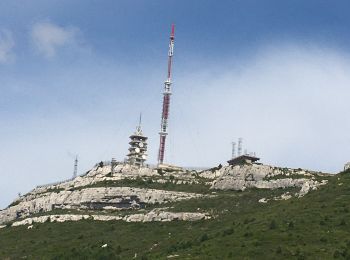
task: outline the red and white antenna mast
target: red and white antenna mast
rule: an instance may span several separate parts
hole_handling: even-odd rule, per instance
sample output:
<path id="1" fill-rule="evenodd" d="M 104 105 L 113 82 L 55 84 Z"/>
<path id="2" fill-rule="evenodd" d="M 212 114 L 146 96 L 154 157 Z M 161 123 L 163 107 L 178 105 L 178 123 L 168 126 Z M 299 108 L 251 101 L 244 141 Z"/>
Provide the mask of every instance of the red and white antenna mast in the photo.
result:
<path id="1" fill-rule="evenodd" d="M 168 134 L 167 130 L 168 126 L 169 106 L 170 106 L 171 86 L 172 82 L 171 81 L 171 76 L 172 60 L 174 48 L 174 35 L 175 27 L 173 23 L 171 29 L 169 48 L 168 55 L 168 69 L 167 78 L 165 82 L 164 81 L 163 103 L 162 112 L 161 125 L 161 129 L 159 133 L 160 137 L 160 141 L 158 157 L 158 164 L 163 164 L 165 151 L 165 145 L 166 137 Z"/>

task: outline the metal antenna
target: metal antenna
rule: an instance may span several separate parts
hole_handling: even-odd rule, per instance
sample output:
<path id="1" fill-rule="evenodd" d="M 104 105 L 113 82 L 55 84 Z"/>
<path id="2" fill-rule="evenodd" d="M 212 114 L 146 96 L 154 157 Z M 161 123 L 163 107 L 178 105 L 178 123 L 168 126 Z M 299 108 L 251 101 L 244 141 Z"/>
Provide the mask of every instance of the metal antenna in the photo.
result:
<path id="1" fill-rule="evenodd" d="M 73 178 L 76 178 L 77 177 L 78 165 L 78 156 L 77 154 L 74 162 L 74 167 Z"/>
<path id="2" fill-rule="evenodd" d="M 241 156 L 242 154 L 242 146 L 243 138 L 239 138 L 238 141 L 238 156 Z"/>
<path id="3" fill-rule="evenodd" d="M 139 121 L 139 125 L 141 128 L 142 118 L 142 113 L 140 111 Z"/>
<path id="4" fill-rule="evenodd" d="M 160 140 L 158 156 L 158 164 L 163 164 L 165 151 L 165 145 L 166 137 L 168 134 L 167 128 L 168 126 L 169 108 L 170 106 L 171 86 L 172 82 L 171 81 L 171 74 L 172 62 L 174 47 L 174 37 L 175 27 L 173 23 L 171 29 L 169 48 L 168 55 L 168 69 L 167 78 L 165 82 L 164 83 L 163 102 L 162 113 L 161 125 L 161 129 L 159 133 L 160 137 Z"/>
<path id="5" fill-rule="evenodd" d="M 235 158 L 236 156 L 236 142 L 232 142 L 232 158 Z"/>
<path id="6" fill-rule="evenodd" d="M 137 127 L 137 131 L 140 132 L 141 130 L 142 117 L 142 113 L 140 111 L 139 122 L 139 123 Z"/>

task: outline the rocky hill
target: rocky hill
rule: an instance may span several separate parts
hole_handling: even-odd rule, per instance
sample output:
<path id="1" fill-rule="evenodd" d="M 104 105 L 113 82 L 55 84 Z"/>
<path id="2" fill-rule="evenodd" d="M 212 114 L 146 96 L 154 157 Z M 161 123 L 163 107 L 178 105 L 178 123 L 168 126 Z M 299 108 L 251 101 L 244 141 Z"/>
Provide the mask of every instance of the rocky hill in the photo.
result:
<path id="1" fill-rule="evenodd" d="M 78 177 L 72 180 L 53 185 L 41 186 L 15 200 L 7 209 L 0 211 L 0 224 L 11 222 L 13 226 L 47 221 L 48 217 L 41 217 L 59 211 L 60 215 L 51 216 L 51 221 L 77 220 L 90 217 L 97 220 L 153 221 L 167 221 L 176 219 L 185 220 L 191 220 L 208 219 L 212 217 L 208 212 L 183 212 L 179 215 L 165 210 L 168 208 L 161 208 L 172 202 L 216 196 L 215 190 L 238 190 L 243 191 L 250 188 L 269 189 L 301 188 L 293 194 L 286 192 L 282 194 L 281 198 L 285 199 L 295 196 L 299 197 L 304 195 L 311 189 L 316 189 L 321 185 L 327 184 L 327 180 L 321 178 L 327 175 L 321 173 L 255 164 L 219 167 L 200 172 L 178 169 L 160 169 L 148 167 L 139 168 L 126 164 L 121 163 L 112 170 L 110 165 L 97 165 L 83 176 Z M 31 218 L 40 214 L 41 218 Z M 201 188 L 200 192 L 196 192 L 197 187 Z M 265 202 L 266 197 L 259 200 Z M 104 214 L 103 218 L 98 214 Z M 128 211 L 128 215 L 123 214 Z"/>
<path id="2" fill-rule="evenodd" d="M 174 168 L 162 169 L 150 167 L 137 168 L 127 164 L 120 163 L 112 170 L 110 165 L 97 165 L 84 175 L 62 183 L 38 187 L 32 191 L 18 198 L 7 208 L 0 212 L 0 257 L 35 257 L 42 254 L 50 258 L 55 256 L 68 257 L 84 256 L 89 251 L 89 257 L 100 255 L 107 255 L 129 259 L 133 257 L 154 258 L 176 257 L 197 258 L 209 252 L 230 258 L 234 255 L 248 257 L 252 248 L 263 250 L 269 249 L 269 255 L 284 254 L 288 256 L 308 254 L 313 250 L 304 250 L 302 245 L 289 246 L 292 241 L 298 241 L 310 217 L 319 222 L 324 221 L 328 225 L 326 218 L 331 219 L 334 213 L 318 215 L 316 220 L 310 211 L 314 206 L 328 208 L 333 201 L 329 199 L 339 192 L 338 204 L 349 197 L 348 178 L 347 174 L 333 175 L 299 169 L 282 168 L 259 164 L 248 164 L 232 166 L 220 166 L 201 171 Z M 18 251 L 19 247 L 9 244 L 20 231 L 23 251 Z M 260 232 L 274 233 L 273 238 L 284 242 L 276 242 L 274 248 L 270 248 L 272 241 Z M 332 255 L 335 253 L 326 250 L 319 255 Z M 228 246 L 224 253 L 218 249 L 225 244 Z M 137 236 L 142 239 L 133 242 Z M 327 190 L 332 192 L 325 196 Z M 306 245 L 311 241 L 305 240 Z M 280 229 L 281 233 L 275 234 Z M 281 249 L 276 245 L 281 244 Z"/>

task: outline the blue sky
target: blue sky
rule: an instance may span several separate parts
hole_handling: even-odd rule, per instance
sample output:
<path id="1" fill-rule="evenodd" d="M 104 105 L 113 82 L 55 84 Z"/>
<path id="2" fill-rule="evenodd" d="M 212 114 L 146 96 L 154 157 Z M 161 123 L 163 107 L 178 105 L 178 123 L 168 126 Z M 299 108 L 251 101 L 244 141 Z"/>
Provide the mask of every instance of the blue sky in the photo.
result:
<path id="1" fill-rule="evenodd" d="M 86 171 L 98 161 L 114 157 L 123 161 L 128 147 L 128 137 L 137 124 L 138 115 L 142 110 L 144 131 L 149 137 L 149 163 L 156 162 L 160 122 L 161 94 L 166 74 L 168 40 L 171 23 L 176 23 L 173 96 L 170 112 L 170 133 L 166 158 L 168 162 L 187 166 L 214 166 L 230 158 L 230 143 L 242 135 L 245 147 L 261 156 L 263 162 L 275 165 L 306 168 L 329 172 L 338 172 L 349 158 L 350 126 L 346 119 L 349 108 L 350 87 L 349 31 L 350 21 L 348 1 L 272 1 L 250 0 L 223 1 L 189 0 L 165 1 L 53 1 L 29 1 L 5 0 L 0 2 L 0 120 L 1 157 L 0 208 L 8 205 L 18 192 L 27 192 L 36 185 L 69 178 L 72 174 L 74 155 L 79 154 L 79 173 Z"/>

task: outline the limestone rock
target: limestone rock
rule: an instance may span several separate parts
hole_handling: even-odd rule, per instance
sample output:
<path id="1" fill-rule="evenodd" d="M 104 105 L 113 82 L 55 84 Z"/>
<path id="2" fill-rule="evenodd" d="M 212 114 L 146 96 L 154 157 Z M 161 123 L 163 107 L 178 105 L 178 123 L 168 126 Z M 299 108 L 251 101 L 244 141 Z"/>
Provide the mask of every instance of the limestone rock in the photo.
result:
<path id="1" fill-rule="evenodd" d="M 150 189 L 133 188 L 127 187 L 100 187 L 98 188 L 88 188 L 80 190 L 69 191 L 65 190 L 64 191 L 38 194 L 25 197 L 23 199 L 19 204 L 0 211 L 0 223 L 8 222 L 20 217 L 26 217 L 31 214 L 50 211 L 57 208 L 62 209 L 112 209 L 141 208 L 147 204 L 164 203 L 202 197 L 203 195 L 199 194 L 182 192 L 169 191 Z"/>
<path id="2" fill-rule="evenodd" d="M 168 212 L 156 210 L 143 214 L 134 214 L 128 215 L 124 217 L 119 216 L 103 215 L 73 215 L 69 214 L 57 215 L 51 215 L 29 218 L 19 221 L 14 222 L 12 225 L 13 227 L 25 225 L 31 225 L 35 223 L 55 222 L 78 221 L 85 219 L 89 219 L 99 221 L 111 221 L 122 220 L 128 222 L 153 222 L 151 221 L 167 222 L 176 220 L 187 221 L 196 221 L 206 219 L 210 219 L 209 215 L 205 213 L 179 212 Z"/>
<path id="3" fill-rule="evenodd" d="M 244 164 L 246 165 L 226 166 L 221 168 L 216 175 L 221 176 L 212 182 L 211 189 L 226 190 L 238 190 L 243 191 L 248 188 L 273 189 L 295 187 L 302 188 L 298 194 L 299 197 L 303 196 L 311 190 L 317 189 L 318 186 L 328 183 L 325 180 L 320 182 L 315 180 L 314 177 L 317 174 L 313 172 L 308 172 L 305 170 L 281 168 L 266 165 L 254 164 Z M 209 176 L 204 171 L 203 176 Z"/>

